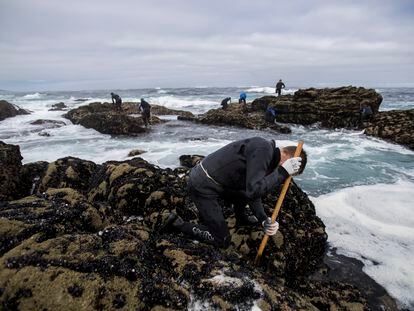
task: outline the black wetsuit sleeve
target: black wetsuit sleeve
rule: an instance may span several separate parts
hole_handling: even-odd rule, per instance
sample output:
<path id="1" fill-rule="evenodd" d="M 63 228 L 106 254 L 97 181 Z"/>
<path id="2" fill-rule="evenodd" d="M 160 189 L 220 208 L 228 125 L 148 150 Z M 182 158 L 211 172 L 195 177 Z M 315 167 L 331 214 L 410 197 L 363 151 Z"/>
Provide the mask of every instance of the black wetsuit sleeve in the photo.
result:
<path id="1" fill-rule="evenodd" d="M 270 191 L 283 183 L 288 176 L 288 174 L 284 168 L 280 166 L 278 167 L 271 173 L 266 176 L 266 173 L 271 169 L 270 165 L 273 153 L 273 150 L 269 150 L 265 148 L 255 148 L 252 145 L 252 148 L 247 148 L 246 159 L 246 197 L 253 200 L 259 198 Z"/>
<path id="2" fill-rule="evenodd" d="M 283 82 L 281 87 L 284 88 L 285 88 L 285 84 Z"/>
<path id="3" fill-rule="evenodd" d="M 259 198 L 249 202 L 249 206 L 252 211 L 261 224 L 262 222 L 268 218 L 266 217 L 268 217 L 264 211 L 264 210 L 261 199 Z"/>

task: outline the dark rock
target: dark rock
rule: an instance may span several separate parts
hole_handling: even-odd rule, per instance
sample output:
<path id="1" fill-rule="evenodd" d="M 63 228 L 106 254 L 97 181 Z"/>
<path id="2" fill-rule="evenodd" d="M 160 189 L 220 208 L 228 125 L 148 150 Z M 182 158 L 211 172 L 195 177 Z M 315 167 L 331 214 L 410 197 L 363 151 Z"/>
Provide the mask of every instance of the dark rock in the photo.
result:
<path id="1" fill-rule="evenodd" d="M 39 132 L 38 135 L 41 136 L 45 137 L 49 137 L 52 135 L 50 133 L 46 132 Z"/>
<path id="2" fill-rule="evenodd" d="M 372 120 L 363 123 L 362 127 L 365 127 L 365 134 L 385 139 L 406 146 L 414 151 L 414 109 L 409 110 L 399 110 L 380 112 L 374 116 Z"/>
<path id="3" fill-rule="evenodd" d="M 59 102 L 61 103 L 53 104 L 51 109 L 48 110 L 51 111 L 62 111 L 66 109 L 64 108 L 69 108 L 64 104 L 66 103 L 61 102 Z"/>
<path id="4" fill-rule="evenodd" d="M 276 119 L 278 122 L 308 125 L 320 122 L 322 126 L 331 128 L 356 127 L 360 125 L 361 121 L 360 109 L 364 106 L 370 106 L 373 112 L 377 113 L 382 100 L 382 96 L 372 89 L 367 89 L 360 87 L 342 87 L 338 88 L 315 89 L 313 88 L 302 90 L 298 90 L 293 96 L 289 95 L 277 97 L 273 96 L 266 96 L 257 99 L 252 102 L 252 110 L 262 111 L 269 107 L 275 107 L 278 113 Z"/>
<path id="5" fill-rule="evenodd" d="M 168 108 L 164 106 L 156 105 L 151 105 L 151 113 L 155 114 L 156 115 L 176 115 L 184 117 L 194 117 L 193 113 L 189 112 L 190 111 L 177 110 Z"/>
<path id="6" fill-rule="evenodd" d="M 0 100 L 0 121 L 1 121 L 7 118 L 16 116 L 17 115 L 21 115 L 30 114 L 30 112 L 24 109 L 23 109 L 11 104 L 8 102 L 4 100 Z"/>
<path id="7" fill-rule="evenodd" d="M 279 217 L 280 231 L 270 238 L 259 268 L 252 264 L 263 235 L 261 227 L 247 229 L 236 227 L 232 207 L 223 200 L 223 209 L 232 236 L 230 249 L 224 250 L 202 243 L 195 243 L 180 234 L 159 233 L 155 230 L 172 210 L 188 221 L 197 219 L 197 213 L 193 205 L 187 198 L 187 169 L 160 169 L 139 158 L 121 162 L 111 161 L 100 165 L 74 158 L 64 158 L 48 164 L 38 163 L 23 166 L 24 178 L 28 180 L 40 175 L 39 187 L 43 192 L 11 202 L 4 202 L 0 207 L 0 303 L 5 309 L 38 309 L 57 310 L 65 308 L 111 310 L 118 308 L 133 310 L 183 310 L 192 307 L 195 301 L 205 302 L 208 309 L 251 309 L 254 304 L 264 310 L 272 310 L 276 306 L 283 310 L 311 310 L 315 308 L 333 310 L 368 310 L 367 298 L 354 286 L 330 279 L 313 279 L 306 277 L 321 266 L 325 252 L 327 236 L 322 221 L 316 216 L 314 206 L 305 193 L 293 183 L 289 190 Z M 263 199 L 266 212 L 270 215 L 278 196 L 278 189 Z"/>
<path id="8" fill-rule="evenodd" d="M 135 150 L 131 150 L 128 154 L 128 157 L 132 157 L 137 156 L 146 152 L 146 151 L 138 149 L 133 149 Z"/>
<path id="9" fill-rule="evenodd" d="M 73 101 L 77 102 L 81 102 L 89 100 L 88 98 L 80 98 Z"/>
<path id="10" fill-rule="evenodd" d="M 125 306 L 126 302 L 126 299 L 124 295 L 122 294 L 117 294 L 114 299 L 113 302 L 113 304 L 114 308 L 119 309 Z"/>
<path id="11" fill-rule="evenodd" d="M 21 182 L 20 187 L 25 195 L 22 196 L 27 196 L 39 193 L 39 188 L 43 178 L 47 170 L 49 163 L 45 161 L 40 161 L 32 163 L 24 164 L 20 170 Z"/>
<path id="12" fill-rule="evenodd" d="M 45 129 L 46 128 L 50 129 L 51 128 L 58 128 L 66 125 L 66 123 L 62 121 L 56 120 L 39 119 L 31 122 L 29 123 L 32 125 L 43 125 Z"/>
<path id="13" fill-rule="evenodd" d="M 78 191 L 83 192 L 87 191 L 89 188 L 90 179 L 99 166 L 92 162 L 72 157 L 66 157 L 53 162 L 49 163 L 46 170 L 42 175 L 39 187 L 39 192 L 43 192 L 50 188 L 72 188 Z"/>
<path id="14" fill-rule="evenodd" d="M 120 112 L 116 111 L 114 105 L 107 103 L 91 103 L 91 104 L 74 109 L 65 114 L 64 117 L 69 119 L 75 124 L 79 124 L 87 128 L 92 128 L 104 134 L 119 135 L 127 135 L 132 136 L 149 131 L 145 127 L 141 117 L 134 117 L 125 115 L 124 112 Z M 157 124 L 163 121 L 153 115 L 151 118 L 151 124 Z"/>
<path id="15" fill-rule="evenodd" d="M 11 200 L 21 195 L 20 182 L 21 182 L 20 175 L 20 171 L 22 167 L 22 162 L 21 164 L 22 157 L 20 153 L 20 148 L 16 145 L 5 144 L 4 142 L 0 141 L 0 201 L 6 201 Z"/>
<path id="16" fill-rule="evenodd" d="M 164 106 L 159 105 L 151 104 L 151 114 L 156 115 L 175 115 L 190 118 L 195 116 L 192 113 L 188 111 L 171 109 Z M 123 104 L 123 109 L 126 113 L 131 114 L 139 114 L 140 112 L 138 108 L 139 104 L 140 103 L 126 102 L 124 103 Z"/>
<path id="17" fill-rule="evenodd" d="M 238 104 L 230 104 L 226 110 L 220 109 L 212 109 L 196 118 L 186 117 L 179 117 L 178 120 L 191 121 L 209 125 L 228 126 L 234 126 L 251 129 L 260 129 L 258 130 L 270 129 L 282 133 L 289 133 L 291 132 L 290 128 L 276 123 L 272 123 L 265 121 L 264 112 L 260 111 L 251 111 L 245 106 Z"/>
<path id="18" fill-rule="evenodd" d="M 182 155 L 179 157 L 180 165 L 184 167 L 191 168 L 198 164 L 206 156 L 198 155 Z"/>
<path id="19" fill-rule="evenodd" d="M 120 135 L 131 135 L 131 136 L 146 132 L 148 130 L 144 127 L 142 122 L 138 122 L 139 119 L 124 115 L 118 114 L 111 115 L 104 113 L 97 113 L 95 114 L 91 114 L 84 117 L 79 121 L 79 124 L 87 128 L 92 128 L 103 134 Z"/>
<path id="20" fill-rule="evenodd" d="M 73 297 L 78 298 L 82 296 L 84 289 L 80 286 L 76 284 L 72 284 L 74 285 L 68 287 L 68 291 Z"/>

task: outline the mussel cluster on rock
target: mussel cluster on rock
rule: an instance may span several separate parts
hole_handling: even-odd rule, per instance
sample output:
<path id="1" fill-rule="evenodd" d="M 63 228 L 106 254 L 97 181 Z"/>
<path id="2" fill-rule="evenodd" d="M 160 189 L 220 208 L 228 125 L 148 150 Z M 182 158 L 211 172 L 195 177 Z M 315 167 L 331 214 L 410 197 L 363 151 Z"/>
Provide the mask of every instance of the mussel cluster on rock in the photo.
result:
<path id="1" fill-rule="evenodd" d="M 187 197 L 186 187 L 188 168 L 161 169 L 139 158 L 121 162 L 111 161 L 98 165 L 90 161 L 69 157 L 49 163 L 41 162 L 22 165 L 19 147 L 1 143 L 0 148 L 0 176 L 9 178 L 3 182 L 0 192 L 0 306 L 6 310 L 89 310 L 93 309 L 106 310 L 120 309 L 131 310 L 184 310 L 191 308 L 235 310 L 249 310 L 255 305 L 264 310 L 363 310 L 369 308 L 363 294 L 355 287 L 339 282 L 317 280 L 306 277 L 320 266 L 325 252 L 327 236 L 322 222 L 315 214 L 314 206 L 305 193 L 294 182 L 291 186 L 279 217 L 280 231 L 270 239 L 259 267 L 252 264 L 263 234 L 262 228 L 236 228 L 231 206 L 223 201 L 224 211 L 232 236 L 231 247 L 225 250 L 192 241 L 177 233 L 158 233 L 157 229 L 171 210 L 175 211 L 187 221 L 197 221 L 197 210 Z M 270 214 L 279 193 L 276 189 L 263 200 L 266 211 Z"/>

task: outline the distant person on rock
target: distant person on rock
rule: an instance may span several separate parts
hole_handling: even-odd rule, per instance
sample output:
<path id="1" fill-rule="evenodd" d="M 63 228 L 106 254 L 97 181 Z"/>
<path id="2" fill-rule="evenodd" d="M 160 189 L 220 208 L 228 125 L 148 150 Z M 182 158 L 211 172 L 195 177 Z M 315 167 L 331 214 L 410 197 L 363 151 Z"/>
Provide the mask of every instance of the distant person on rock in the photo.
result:
<path id="1" fill-rule="evenodd" d="M 283 83 L 281 79 L 280 79 L 276 85 L 276 89 L 275 93 L 277 93 L 279 97 L 281 94 L 282 89 L 286 88 L 285 87 L 285 84 Z"/>
<path id="2" fill-rule="evenodd" d="M 268 107 L 265 114 L 265 119 L 266 121 L 271 123 L 275 123 L 276 119 L 277 112 L 276 108 L 270 107 Z"/>
<path id="3" fill-rule="evenodd" d="M 366 105 L 361 108 L 360 109 L 360 115 L 361 121 L 370 120 L 373 118 L 373 112 L 371 107 L 372 106 Z"/>
<path id="4" fill-rule="evenodd" d="M 170 231 L 182 232 L 195 239 L 220 247 L 227 248 L 230 242 L 230 234 L 219 202 L 220 198 L 232 202 L 238 226 L 261 226 L 267 235 L 274 235 L 277 231 L 279 226 L 277 222 L 272 223 L 271 218 L 267 216 L 262 205 L 261 197 L 278 188 L 289 175 L 301 174 L 305 168 L 307 161 L 306 151 L 302 151 L 300 157 L 293 157 L 296 147 L 292 146 L 279 148 L 274 140 L 266 140 L 260 137 L 254 137 L 233 142 L 212 153 L 205 158 L 190 171 L 188 183 L 188 190 L 190 198 L 195 204 L 199 212 L 200 218 L 200 224 L 185 222 L 176 213 L 170 213 L 160 230 L 161 232 Z"/>
<path id="5" fill-rule="evenodd" d="M 148 127 L 150 124 L 150 118 L 151 112 L 150 114 L 151 108 L 151 107 L 149 103 L 142 98 L 141 97 L 141 101 L 138 108 L 139 108 L 140 113 L 141 111 L 142 118 L 144 122 L 145 127 Z"/>
<path id="6" fill-rule="evenodd" d="M 112 102 L 115 106 L 115 108 L 117 111 L 121 111 L 122 109 L 122 100 L 120 96 L 116 94 L 111 92 L 111 96 Z"/>
<path id="7" fill-rule="evenodd" d="M 247 94 L 245 92 L 241 92 L 243 93 L 240 93 L 239 100 L 239 104 L 244 103 L 242 104 L 246 104 L 246 102 Z"/>
<path id="8" fill-rule="evenodd" d="M 223 110 L 226 110 L 228 107 L 229 101 L 231 104 L 231 97 L 226 97 L 226 98 L 222 100 L 221 105 Z"/>

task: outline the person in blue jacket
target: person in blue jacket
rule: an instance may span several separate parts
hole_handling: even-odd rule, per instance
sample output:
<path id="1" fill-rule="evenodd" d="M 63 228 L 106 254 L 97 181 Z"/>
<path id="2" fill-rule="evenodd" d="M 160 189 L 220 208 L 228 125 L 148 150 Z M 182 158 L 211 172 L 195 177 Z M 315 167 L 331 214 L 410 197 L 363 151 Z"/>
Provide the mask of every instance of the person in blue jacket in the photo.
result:
<path id="1" fill-rule="evenodd" d="M 245 92 L 241 92 L 239 98 L 239 103 L 243 103 L 246 104 L 246 102 L 247 94 Z"/>

